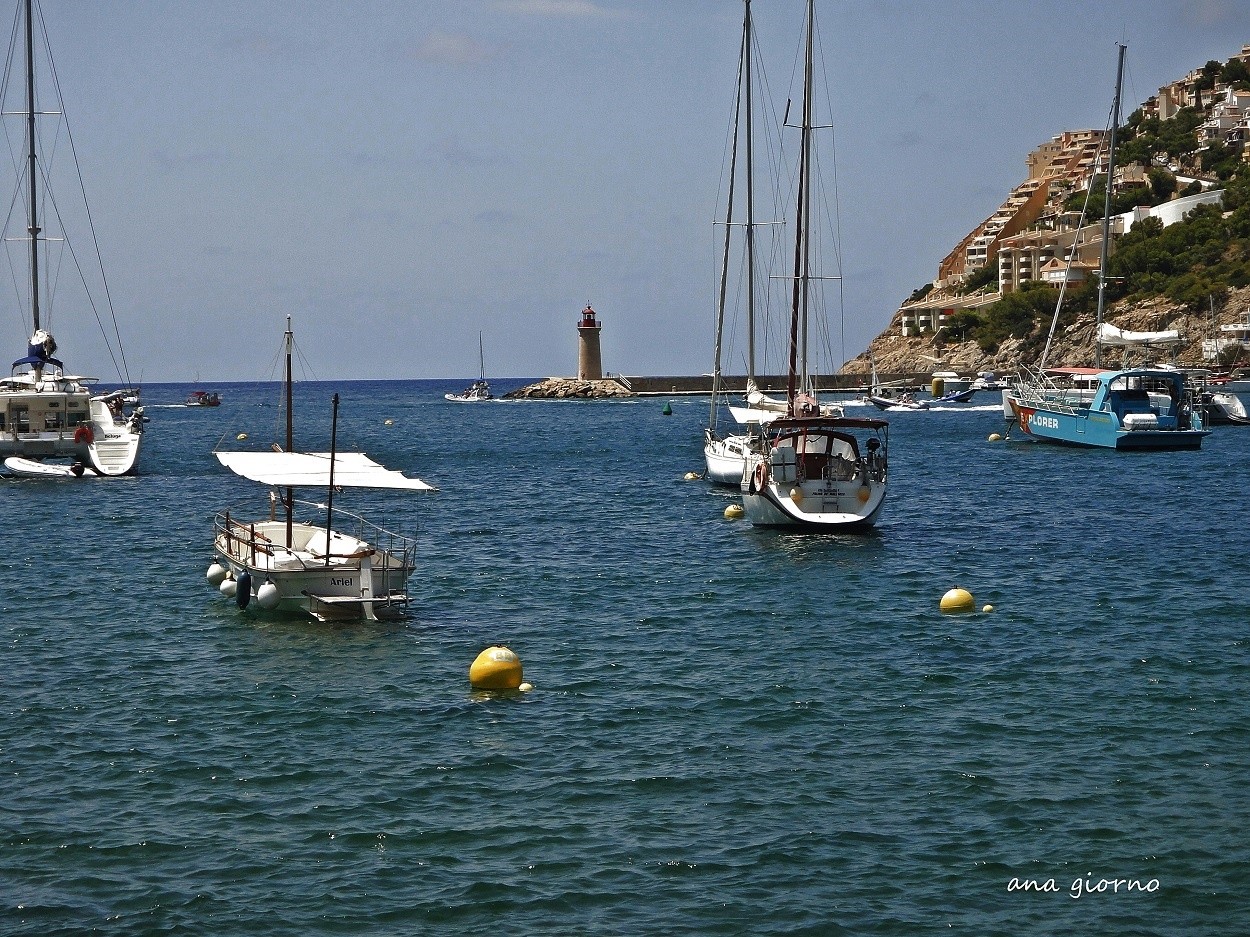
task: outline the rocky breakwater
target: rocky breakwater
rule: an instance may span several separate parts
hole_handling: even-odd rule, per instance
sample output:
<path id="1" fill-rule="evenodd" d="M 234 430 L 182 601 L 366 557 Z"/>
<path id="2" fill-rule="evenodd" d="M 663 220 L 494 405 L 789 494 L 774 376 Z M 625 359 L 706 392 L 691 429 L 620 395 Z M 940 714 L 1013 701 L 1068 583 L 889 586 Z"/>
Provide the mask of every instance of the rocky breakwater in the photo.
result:
<path id="1" fill-rule="evenodd" d="M 613 379 L 587 380 L 571 378 L 548 378 L 509 392 L 502 396 L 506 399 L 588 399 L 621 398 L 633 396 L 632 392 L 620 383 Z"/>

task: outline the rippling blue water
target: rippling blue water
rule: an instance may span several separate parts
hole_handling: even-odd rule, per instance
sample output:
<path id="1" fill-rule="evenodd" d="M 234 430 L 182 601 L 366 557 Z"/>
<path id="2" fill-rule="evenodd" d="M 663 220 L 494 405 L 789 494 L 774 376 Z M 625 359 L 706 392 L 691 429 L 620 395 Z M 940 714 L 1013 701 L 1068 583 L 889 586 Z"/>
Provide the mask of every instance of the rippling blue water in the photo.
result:
<path id="1" fill-rule="evenodd" d="M 270 440 L 277 416 L 272 385 L 227 385 L 218 410 L 173 408 L 190 387 L 155 386 L 143 475 L 134 479 L 0 484 L 8 537 L 0 572 L 5 665 L 0 694 L 0 934 L 115 933 L 311 934 L 507 932 L 513 934 L 1233 934 L 1250 928 L 1248 656 L 1245 590 L 1249 431 L 1219 428 L 1199 453 L 1117 454 L 985 441 L 1001 424 L 996 409 L 892 414 L 891 499 L 874 535 L 812 537 L 761 531 L 721 516 L 733 495 L 682 478 L 700 467 L 704 398 L 613 402 L 446 404 L 438 382 L 301 383 L 301 440 L 326 445 L 331 392 L 344 395 L 339 441 L 440 486 L 432 495 L 343 496 L 370 518 L 418 535 L 425 553 L 409 619 L 399 624 L 336 626 L 242 614 L 206 583 L 212 512 L 227 505 L 262 507 L 263 491 L 223 472 L 210 452 L 221 436 Z M 532 694 L 493 696 L 470 692 L 466 669 L 480 650 L 498 641 L 522 657 Z M 938 613 L 940 595 L 958 584 L 995 612 L 954 617 Z M 1155 891 L 1086 891 L 1086 879 L 1157 881 Z M 1012 880 L 1054 881 L 1055 891 L 1012 891 Z"/>

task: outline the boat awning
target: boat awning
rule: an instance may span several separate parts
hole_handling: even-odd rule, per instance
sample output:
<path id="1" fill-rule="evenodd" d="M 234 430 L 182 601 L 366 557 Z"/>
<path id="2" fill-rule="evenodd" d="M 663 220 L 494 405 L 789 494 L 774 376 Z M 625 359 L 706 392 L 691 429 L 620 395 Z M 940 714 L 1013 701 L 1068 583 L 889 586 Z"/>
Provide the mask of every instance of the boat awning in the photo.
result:
<path id="1" fill-rule="evenodd" d="M 222 465 L 241 476 L 260 483 L 284 487 L 327 487 L 330 483 L 331 453 L 217 451 L 216 455 Z M 337 487 L 420 490 L 438 490 L 420 479 L 407 477 L 398 471 L 388 469 L 368 458 L 363 452 L 335 453 L 333 483 Z"/>
<path id="2" fill-rule="evenodd" d="M 1108 323 L 1102 323 L 1098 335 L 1098 342 L 1103 345 L 1117 346 L 1150 345 L 1171 345 L 1180 343 L 1180 335 L 1178 330 L 1171 330 L 1147 332 L 1138 332 L 1121 329 Z"/>

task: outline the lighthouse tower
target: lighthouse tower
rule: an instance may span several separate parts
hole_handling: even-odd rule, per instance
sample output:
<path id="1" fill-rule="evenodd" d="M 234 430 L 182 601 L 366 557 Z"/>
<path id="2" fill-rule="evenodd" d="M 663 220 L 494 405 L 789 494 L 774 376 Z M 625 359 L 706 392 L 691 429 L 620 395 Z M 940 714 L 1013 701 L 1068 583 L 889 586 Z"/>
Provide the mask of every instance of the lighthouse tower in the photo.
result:
<path id="1" fill-rule="evenodd" d="M 603 376 L 600 346 L 601 323 L 596 320 L 596 314 L 589 302 L 583 311 L 578 325 L 579 343 L 578 366 L 578 380 L 601 380 Z"/>

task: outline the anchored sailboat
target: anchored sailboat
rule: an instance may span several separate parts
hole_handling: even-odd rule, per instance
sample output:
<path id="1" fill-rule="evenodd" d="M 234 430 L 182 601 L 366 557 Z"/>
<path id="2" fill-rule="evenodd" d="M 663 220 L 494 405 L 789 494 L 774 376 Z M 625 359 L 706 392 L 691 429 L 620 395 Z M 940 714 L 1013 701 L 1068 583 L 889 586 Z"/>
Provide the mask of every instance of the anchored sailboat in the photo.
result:
<path id="1" fill-rule="evenodd" d="M 60 114 L 59 108 L 41 112 L 36 103 L 35 8 L 33 0 L 25 0 L 20 24 L 24 27 L 25 74 L 23 110 L 8 112 L 24 116 L 26 140 L 23 177 L 17 183 L 24 192 L 27 219 L 26 238 L 28 252 L 30 333 L 25 355 L 13 362 L 10 376 L 0 379 L 0 455 L 10 473 L 38 477 L 121 476 L 135 472 L 143 434 L 143 409 L 138 404 L 138 391 L 128 389 L 105 394 L 93 394 L 88 387 L 98 379 L 67 373 L 57 354 L 57 344 L 50 331 L 41 297 L 52 293 L 41 281 L 41 245 L 47 241 L 38 216 L 41 199 L 38 183 L 48 172 L 37 154 L 36 117 L 43 113 Z"/>
<path id="2" fill-rule="evenodd" d="M 479 334 L 479 379 L 459 394 L 448 393 L 444 395 L 447 400 L 457 402 L 476 402 L 494 399 L 490 385 L 484 377 L 484 356 L 481 331 Z"/>
<path id="3" fill-rule="evenodd" d="M 807 1 L 800 158 L 796 214 L 786 414 L 759 430 L 759 438 L 747 454 L 741 485 L 744 513 L 754 525 L 830 532 L 868 527 L 875 523 L 885 499 L 887 474 L 888 422 L 881 419 L 849 418 L 823 408 L 815 396 L 807 364 L 812 282 L 817 279 L 812 248 L 814 92 L 813 66 L 815 22 L 814 0 Z"/>
<path id="4" fill-rule="evenodd" d="M 243 477 L 272 487 L 268 518 L 241 521 L 228 510 L 218 513 L 214 521 L 214 560 L 207 571 L 208 580 L 242 609 L 254 607 L 264 611 L 303 613 L 321 620 L 375 620 L 382 615 L 399 613 L 408 603 L 407 584 L 415 568 L 416 544 L 411 538 L 391 532 L 333 505 L 336 488 L 363 488 L 431 491 L 436 489 L 422 481 L 385 468 L 361 453 L 336 451 L 339 396 L 334 394 L 330 452 L 295 452 L 292 410 L 292 333 L 289 316 L 284 337 L 286 430 L 285 446 L 259 452 L 215 451 L 221 464 Z M 296 500 L 293 492 L 298 486 L 325 490 L 325 504 Z M 325 520 L 295 520 L 296 504 L 325 512 Z"/>

